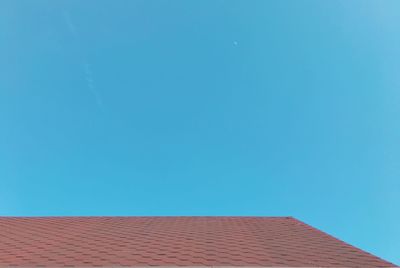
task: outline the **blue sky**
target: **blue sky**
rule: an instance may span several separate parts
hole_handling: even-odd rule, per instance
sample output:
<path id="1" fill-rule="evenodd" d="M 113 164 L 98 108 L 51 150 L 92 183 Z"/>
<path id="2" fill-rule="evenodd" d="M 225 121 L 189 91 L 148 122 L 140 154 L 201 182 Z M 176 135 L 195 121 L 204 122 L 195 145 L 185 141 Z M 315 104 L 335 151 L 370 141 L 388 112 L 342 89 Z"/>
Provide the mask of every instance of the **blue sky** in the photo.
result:
<path id="1" fill-rule="evenodd" d="M 400 1 L 319 1 L 272 1 L 173 0 L 157 1 L 14 1 L 2 0 L 0 7 L 0 214 L 21 216 L 58 215 L 291 215 L 363 249 L 400 264 L 400 15 Z"/>

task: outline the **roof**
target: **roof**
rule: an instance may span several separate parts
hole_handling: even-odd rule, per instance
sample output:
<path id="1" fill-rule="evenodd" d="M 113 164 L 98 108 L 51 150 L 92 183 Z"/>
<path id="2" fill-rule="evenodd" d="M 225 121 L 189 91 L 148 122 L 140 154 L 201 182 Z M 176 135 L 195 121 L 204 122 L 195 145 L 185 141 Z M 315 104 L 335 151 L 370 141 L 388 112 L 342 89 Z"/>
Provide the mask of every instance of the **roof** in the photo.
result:
<path id="1" fill-rule="evenodd" d="M 291 217 L 0 217 L 0 266 L 29 267 L 37 266 L 46 267 L 57 267 L 68 266 L 72 267 L 163 266 L 247 266 L 270 267 L 396 267 L 394 265 L 338 240 Z"/>

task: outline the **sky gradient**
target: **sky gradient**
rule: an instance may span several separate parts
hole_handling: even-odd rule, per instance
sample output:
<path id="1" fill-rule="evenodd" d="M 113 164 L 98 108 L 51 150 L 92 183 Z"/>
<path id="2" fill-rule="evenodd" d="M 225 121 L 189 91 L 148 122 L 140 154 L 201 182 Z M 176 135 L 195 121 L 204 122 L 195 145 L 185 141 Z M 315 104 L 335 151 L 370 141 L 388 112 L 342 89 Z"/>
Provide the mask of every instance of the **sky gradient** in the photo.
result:
<path id="1" fill-rule="evenodd" d="M 0 215 L 12 216 L 83 215 L 214 215 L 293 216 L 361 248 L 400 265 L 400 15 L 400 1 L 339 0 L 333 1 L 229 0 L 102 1 L 21 1 L 1 0 L 0 5 Z"/>

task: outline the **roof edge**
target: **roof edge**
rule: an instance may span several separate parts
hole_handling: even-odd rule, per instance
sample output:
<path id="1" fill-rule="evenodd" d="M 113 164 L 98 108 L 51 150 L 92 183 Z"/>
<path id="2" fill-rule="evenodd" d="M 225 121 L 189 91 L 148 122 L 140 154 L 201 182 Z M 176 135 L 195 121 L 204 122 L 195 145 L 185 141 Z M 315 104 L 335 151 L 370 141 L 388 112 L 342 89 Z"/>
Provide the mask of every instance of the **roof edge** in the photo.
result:
<path id="1" fill-rule="evenodd" d="M 69 266 L 67 267 L 80 268 L 151 268 L 206 268 L 353 268 L 355 267 L 345 266 L 210 266 L 204 265 L 206 266 Z M 0 266 L 0 268 L 18 268 L 16 267 L 25 268 L 37 268 L 37 266 Z M 64 268 L 67 266 L 45 266 L 41 268 L 45 268 L 47 267 L 51 268 Z M 381 266 L 383 267 L 378 267 L 381 268 L 399 268 L 399 266 Z M 374 266 L 364 266 L 364 268 L 377 268 Z"/>
<path id="2" fill-rule="evenodd" d="M 373 257 L 378 259 L 383 262 L 385 262 L 390 265 L 386 267 L 398 267 L 400 267 L 395 264 L 382 258 L 356 246 L 340 239 L 334 236 L 306 223 L 294 217 L 288 217 L 295 221 L 298 224 L 300 224 L 306 227 L 307 228 L 318 232 L 333 239 L 353 248 L 360 252 L 365 253 Z M 385 267 L 381 267 L 384 268 L 386 268 Z"/>

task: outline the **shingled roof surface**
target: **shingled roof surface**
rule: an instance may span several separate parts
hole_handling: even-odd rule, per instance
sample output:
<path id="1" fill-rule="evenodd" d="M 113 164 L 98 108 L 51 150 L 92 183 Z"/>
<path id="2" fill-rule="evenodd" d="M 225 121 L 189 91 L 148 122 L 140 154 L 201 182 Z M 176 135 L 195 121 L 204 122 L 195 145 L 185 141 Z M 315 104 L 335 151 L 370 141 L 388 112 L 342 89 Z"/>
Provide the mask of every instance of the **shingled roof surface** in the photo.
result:
<path id="1" fill-rule="evenodd" d="M 0 217 L 0 266 L 29 267 L 37 266 L 46 267 L 60 267 L 64 266 L 77 267 L 158 266 L 247 266 L 270 267 L 396 267 L 394 265 L 342 242 L 291 217 L 26 217 Z"/>

